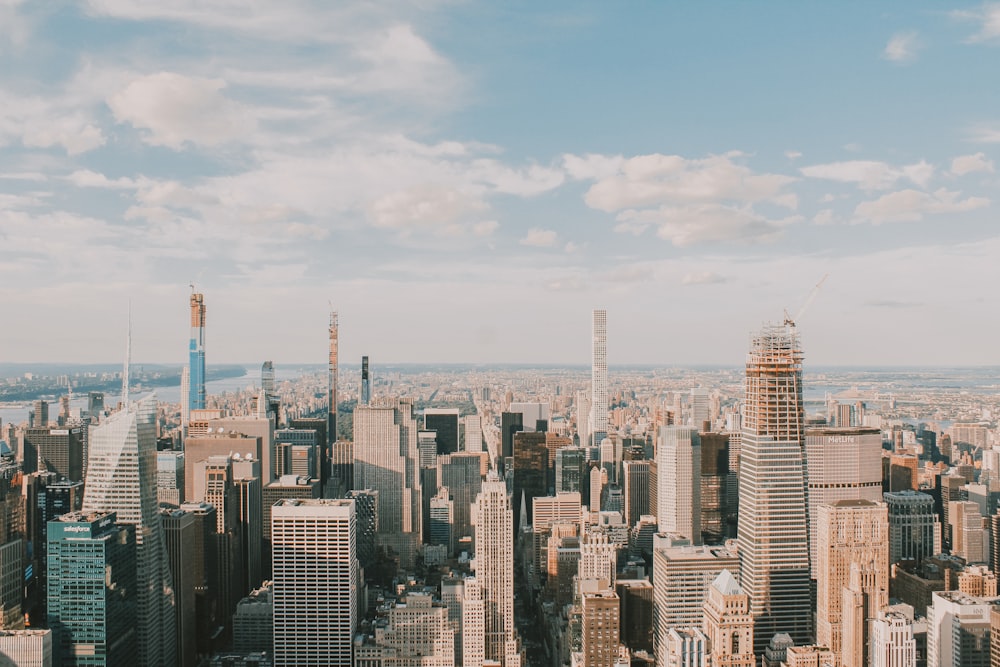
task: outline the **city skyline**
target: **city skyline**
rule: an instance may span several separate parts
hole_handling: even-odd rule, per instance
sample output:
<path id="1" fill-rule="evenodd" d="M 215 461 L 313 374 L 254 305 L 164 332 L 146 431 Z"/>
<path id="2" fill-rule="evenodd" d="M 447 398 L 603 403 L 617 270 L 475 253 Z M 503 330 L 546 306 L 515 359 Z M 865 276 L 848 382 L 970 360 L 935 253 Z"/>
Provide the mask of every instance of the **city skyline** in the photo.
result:
<path id="1" fill-rule="evenodd" d="M 139 4 L 96 0 L 78 6 L 9 2 L 0 10 L 1 51 L 11 66 L 0 81 L 0 221 L 6 254 L 0 297 L 25 323 L 0 333 L 0 345 L 14 358 L 93 362 L 116 358 L 126 299 L 135 303 L 137 359 L 182 360 L 182 309 L 191 282 L 212 305 L 206 348 L 214 364 L 276 357 L 279 347 L 296 350 L 295 363 L 326 359 L 329 302 L 343 319 L 340 359 L 582 363 L 590 356 L 580 323 L 595 304 L 608 304 L 614 363 L 728 363 L 744 348 L 748 332 L 799 308 L 822 275 L 831 275 L 800 324 L 813 364 L 974 365 L 1000 363 L 989 333 L 1000 323 L 988 288 L 1000 278 L 1000 240 L 993 228 L 998 91 L 984 85 L 997 55 L 996 4 L 915 2 L 845 8 L 787 5 L 701 7 L 678 5 L 614 8 L 593 3 L 541 8 L 438 3 L 323 6 L 311 3 L 249 4 L 237 14 L 228 3 Z M 426 303 L 437 295 L 459 306 L 438 313 L 429 328 Z M 294 314 L 294 329 L 261 313 Z M 536 326 L 510 328 L 509 312 Z M 67 319 L 92 325 L 60 334 Z M 672 343 L 663 346 L 653 333 L 668 330 Z M 696 326 L 672 327 L 679 312 Z M 415 322 L 399 337 L 397 322 Z"/>

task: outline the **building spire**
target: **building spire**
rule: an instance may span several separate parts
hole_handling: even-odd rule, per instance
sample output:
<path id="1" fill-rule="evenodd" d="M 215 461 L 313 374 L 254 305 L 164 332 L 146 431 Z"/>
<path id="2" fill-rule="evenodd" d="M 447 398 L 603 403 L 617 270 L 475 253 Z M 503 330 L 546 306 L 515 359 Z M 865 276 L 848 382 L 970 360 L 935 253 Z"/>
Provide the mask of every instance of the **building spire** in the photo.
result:
<path id="1" fill-rule="evenodd" d="M 122 390 L 121 394 L 122 398 L 123 408 L 126 413 L 128 412 L 129 400 L 130 371 L 131 355 L 132 319 L 131 318 L 131 300 L 128 301 L 128 316 L 126 345 L 122 381 Z"/>

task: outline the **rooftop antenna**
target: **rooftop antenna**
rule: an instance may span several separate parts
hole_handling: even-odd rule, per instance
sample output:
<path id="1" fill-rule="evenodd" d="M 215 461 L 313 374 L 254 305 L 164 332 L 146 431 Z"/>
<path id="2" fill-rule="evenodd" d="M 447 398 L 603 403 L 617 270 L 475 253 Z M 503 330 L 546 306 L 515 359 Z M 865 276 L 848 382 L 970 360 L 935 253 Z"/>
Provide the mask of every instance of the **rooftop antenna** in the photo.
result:
<path id="1" fill-rule="evenodd" d="M 794 319 L 790 317 L 787 310 L 785 310 L 784 324 L 787 326 L 796 326 L 796 322 L 799 321 L 818 294 L 820 289 L 829 275 L 828 273 L 823 275 L 819 282 L 813 287 L 802 306 L 796 314 Z"/>
<path id="2" fill-rule="evenodd" d="M 131 343 L 132 331 L 131 308 L 131 300 L 128 301 L 128 319 L 126 345 L 122 382 L 122 396 L 123 410 L 127 415 L 129 403 L 130 370 L 131 354 Z"/>

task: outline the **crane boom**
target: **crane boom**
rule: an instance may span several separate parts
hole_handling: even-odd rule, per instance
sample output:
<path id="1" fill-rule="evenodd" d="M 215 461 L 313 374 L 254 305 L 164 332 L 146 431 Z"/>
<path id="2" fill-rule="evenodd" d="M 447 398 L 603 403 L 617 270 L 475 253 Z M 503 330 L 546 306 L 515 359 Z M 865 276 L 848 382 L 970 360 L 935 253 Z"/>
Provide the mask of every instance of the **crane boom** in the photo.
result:
<path id="1" fill-rule="evenodd" d="M 822 286 L 830 274 L 826 273 L 812 289 L 801 307 L 794 318 L 789 317 L 786 310 L 785 321 L 785 325 L 795 326 L 797 321 L 801 318 L 818 294 Z"/>

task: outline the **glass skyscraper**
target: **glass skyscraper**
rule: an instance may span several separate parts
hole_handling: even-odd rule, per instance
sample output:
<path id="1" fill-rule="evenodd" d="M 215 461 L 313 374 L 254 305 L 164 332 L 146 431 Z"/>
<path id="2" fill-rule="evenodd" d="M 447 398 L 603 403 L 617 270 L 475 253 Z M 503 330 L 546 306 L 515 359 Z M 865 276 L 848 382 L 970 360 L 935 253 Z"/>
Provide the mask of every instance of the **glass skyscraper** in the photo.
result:
<path id="1" fill-rule="evenodd" d="M 48 583 L 47 588 L 48 622 L 54 633 L 55 653 L 61 656 L 61 665 L 123 665 L 135 660 L 137 651 L 136 604 L 136 552 L 135 535 L 131 526 L 117 526 L 115 512 L 95 513 L 72 512 L 48 523 L 47 552 Z"/>
<path id="2" fill-rule="evenodd" d="M 203 293 L 192 293 L 190 299 L 191 323 L 191 335 L 189 347 L 189 391 L 188 396 L 189 410 L 204 409 L 206 394 L 205 384 L 206 378 L 205 349 L 205 330 L 206 310 Z"/>
<path id="3" fill-rule="evenodd" d="M 137 551 L 137 609 L 133 622 L 136 626 L 138 638 L 138 663 L 145 665 L 174 664 L 175 645 L 174 640 L 175 626 L 172 587 L 157 500 L 156 428 L 155 423 L 157 404 L 154 396 L 149 396 L 112 414 L 90 431 L 88 468 L 85 484 L 83 512 L 92 514 L 114 512 L 119 522 L 135 527 Z"/>

